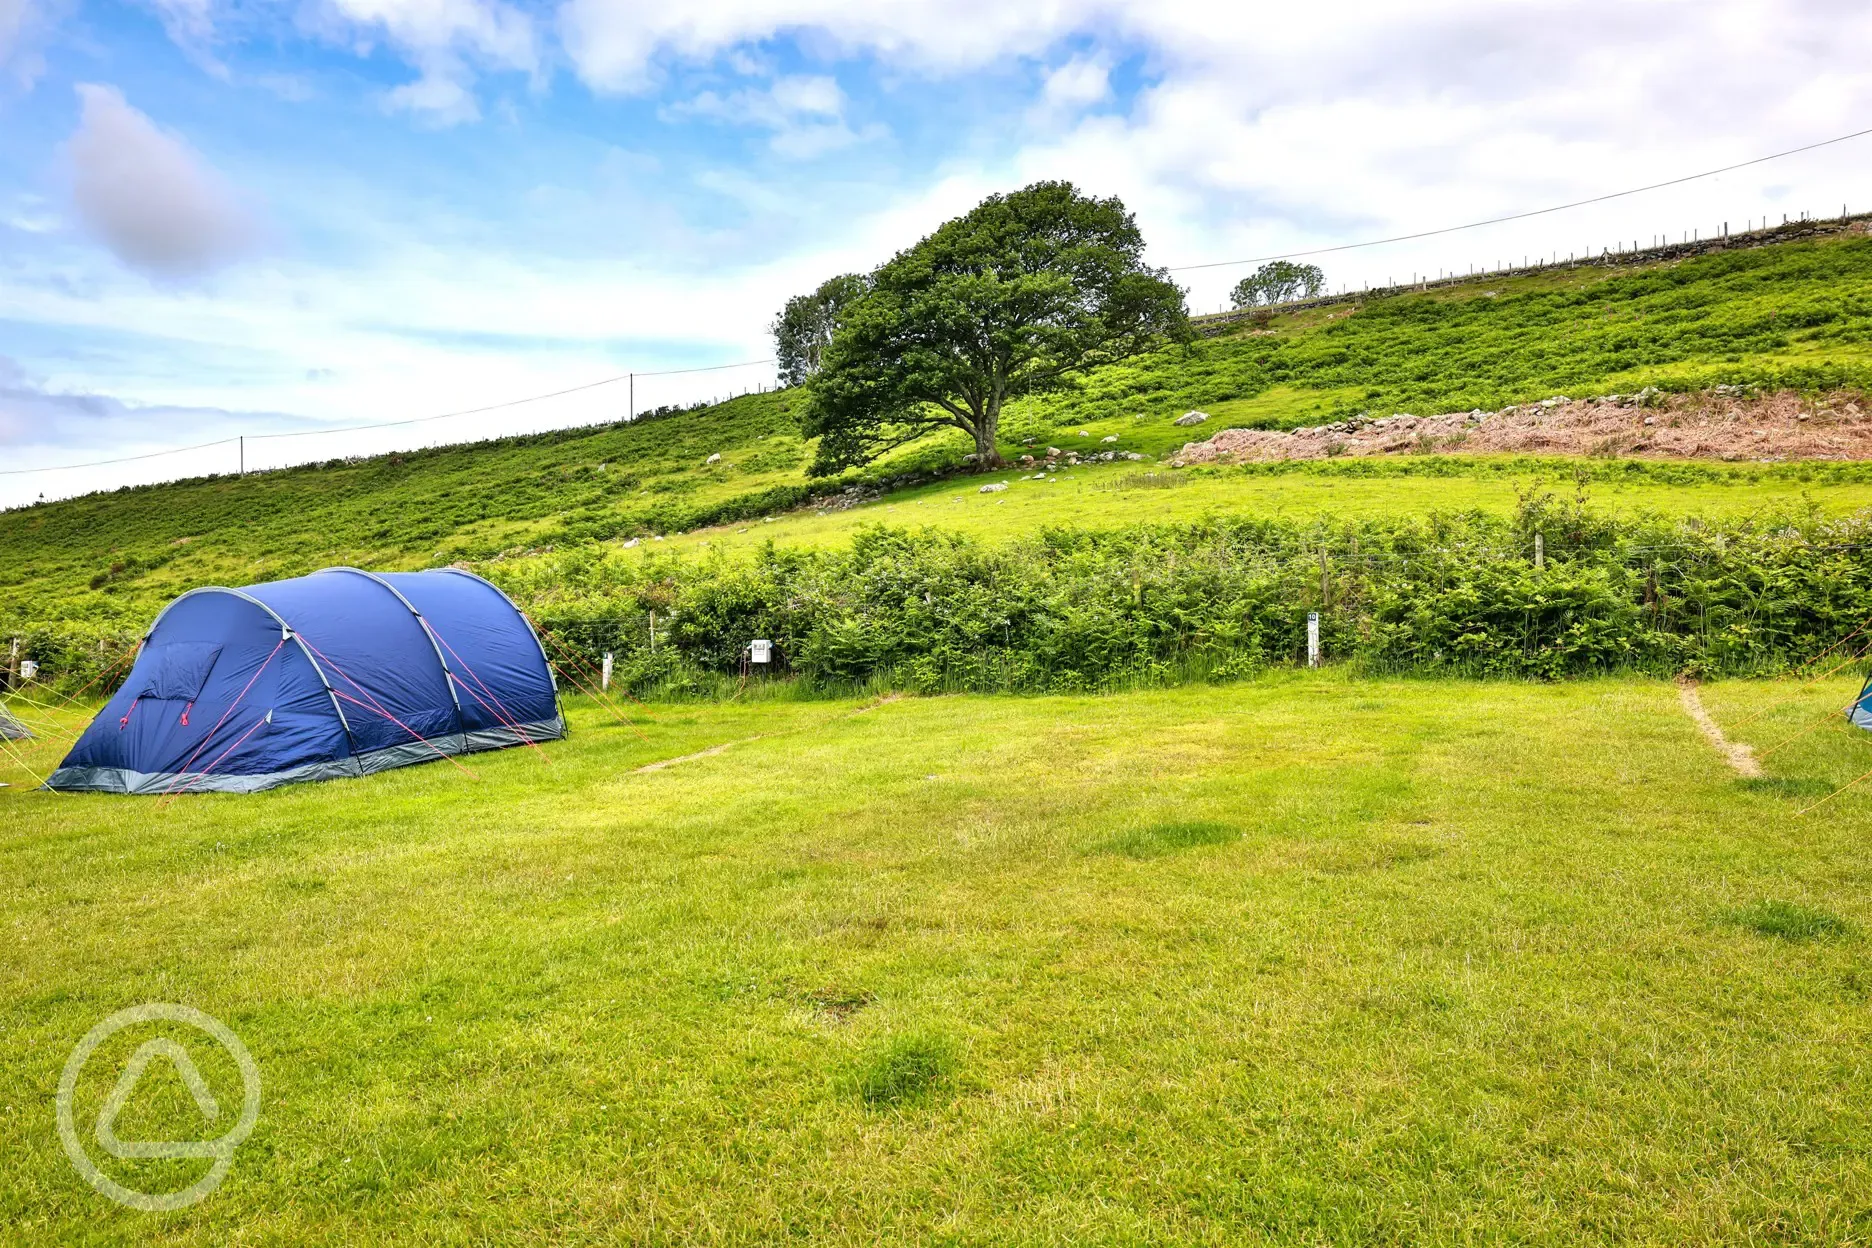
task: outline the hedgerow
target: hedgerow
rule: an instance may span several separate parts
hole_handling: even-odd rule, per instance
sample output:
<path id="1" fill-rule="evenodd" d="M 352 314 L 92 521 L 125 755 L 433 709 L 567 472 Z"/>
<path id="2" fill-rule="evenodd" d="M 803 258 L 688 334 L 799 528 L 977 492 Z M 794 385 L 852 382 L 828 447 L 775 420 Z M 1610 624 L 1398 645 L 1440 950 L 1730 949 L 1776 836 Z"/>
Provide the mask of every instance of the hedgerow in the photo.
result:
<path id="1" fill-rule="evenodd" d="M 896 687 L 928 692 L 1101 690 L 1234 675 L 1305 660 L 1307 615 L 1318 612 L 1326 657 L 1389 672 L 1552 679 L 1615 671 L 1708 675 L 1771 672 L 1809 659 L 1872 615 L 1872 537 L 1868 517 L 1783 516 L 1719 523 L 1621 519 L 1532 490 L 1512 517 L 1471 514 L 1328 525 L 1237 518 L 1097 531 L 1055 529 L 995 545 L 936 530 L 865 528 L 846 549 L 803 550 L 769 545 L 751 554 L 627 559 L 595 546 L 489 570 L 531 610 L 550 638 L 594 665 L 611 651 L 621 678 L 639 692 L 708 692 L 741 674 L 744 645 L 757 636 L 777 642 L 784 669 L 810 688 Z"/>

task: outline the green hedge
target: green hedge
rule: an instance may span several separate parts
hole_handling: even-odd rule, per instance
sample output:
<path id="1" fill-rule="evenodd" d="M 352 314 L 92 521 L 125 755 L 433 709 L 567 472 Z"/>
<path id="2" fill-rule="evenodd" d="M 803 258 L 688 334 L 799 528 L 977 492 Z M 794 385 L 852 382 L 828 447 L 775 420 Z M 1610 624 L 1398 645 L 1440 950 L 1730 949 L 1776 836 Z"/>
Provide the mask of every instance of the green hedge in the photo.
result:
<path id="1" fill-rule="evenodd" d="M 1872 616 L 1872 560 L 1867 518 L 1777 517 L 1719 524 L 1620 520 L 1532 494 L 1511 519 L 1476 514 L 1327 526 L 1234 519 L 1092 532 L 1063 529 L 993 546 L 937 530 L 863 529 L 848 549 L 802 550 L 771 546 L 740 556 L 623 558 L 598 546 L 488 569 L 556 639 L 593 662 L 613 651 L 621 677 L 640 692 L 710 691 L 738 672 L 742 647 L 755 636 L 776 641 L 789 671 L 813 686 L 999 691 L 1100 690 L 1228 675 L 1304 660 L 1307 614 L 1319 611 L 1326 655 L 1387 671 L 1554 679 L 1616 670 L 1711 675 L 1775 671 L 1809 658 Z M 1534 566 L 1535 533 L 1545 540 L 1545 566 Z"/>

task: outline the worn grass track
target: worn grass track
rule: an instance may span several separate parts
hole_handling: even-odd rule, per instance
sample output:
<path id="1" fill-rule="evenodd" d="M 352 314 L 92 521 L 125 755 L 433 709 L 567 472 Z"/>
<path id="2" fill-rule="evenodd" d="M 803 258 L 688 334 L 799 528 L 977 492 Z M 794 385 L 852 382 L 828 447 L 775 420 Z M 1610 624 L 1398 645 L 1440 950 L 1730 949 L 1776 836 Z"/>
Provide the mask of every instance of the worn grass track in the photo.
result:
<path id="1" fill-rule="evenodd" d="M 1816 818 L 1793 813 L 1871 765 L 1866 735 L 1817 731 L 1769 759 L 1765 780 L 1739 780 L 1699 736 L 1667 682 L 1600 680 L 1566 684 L 1364 681 L 1333 672 L 1110 698 L 906 698 L 872 709 L 786 701 L 657 707 L 642 740 L 582 705 L 550 768 L 522 749 L 478 759 L 479 785 L 437 766 L 244 798 L 202 797 L 173 804 L 0 791 L 0 1219 L 14 1243 L 1082 1243 L 1861 1242 L 1872 1216 L 1872 964 L 1868 960 L 1871 792 L 1848 791 Z M 108 1206 L 76 1177 L 52 1133 L 52 1090 L 74 1041 L 109 1012 L 145 1000 L 186 1001 L 227 1021 L 257 1056 L 267 1087 L 259 1126 L 220 1192 L 188 1212 L 142 1216 Z M 1712 716 L 1757 748 L 1851 695 L 1843 680 L 1753 720 L 1792 687 L 1743 681 L 1703 687 Z M 186 1134 L 193 1108 L 170 1088 L 122 1131 Z M 88 1068 L 79 1106 L 98 1105 L 135 1035 Z M 765 733 L 772 738 L 646 775 L 632 769 Z M 147 1181 L 188 1163 L 111 1163 Z"/>

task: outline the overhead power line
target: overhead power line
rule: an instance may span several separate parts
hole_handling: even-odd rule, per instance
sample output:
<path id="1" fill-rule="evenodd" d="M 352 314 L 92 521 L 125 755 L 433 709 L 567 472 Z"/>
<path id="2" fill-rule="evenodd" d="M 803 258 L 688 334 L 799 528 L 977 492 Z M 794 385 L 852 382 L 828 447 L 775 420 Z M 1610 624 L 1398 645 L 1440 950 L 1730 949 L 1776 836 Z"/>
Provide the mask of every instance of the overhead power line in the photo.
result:
<path id="1" fill-rule="evenodd" d="M 1656 183 L 1552 206 L 1474 222 L 1385 238 L 1243 259 L 1168 266 L 1169 271 L 1187 271 L 1258 263 L 1275 260 L 1300 258 L 1366 248 L 1442 235 L 1555 213 L 1707 178 L 1862 137 L 1872 133 L 1872 127 L 1757 158 Z"/>
<path id="2" fill-rule="evenodd" d="M 234 444 L 240 439 L 236 436 L 205 443 L 150 452 L 137 455 L 84 463 L 20 469 L 0 470 L 0 476 L 24 475 L 81 468 L 112 465 L 156 458 L 226 445 Z"/>
<path id="3" fill-rule="evenodd" d="M 773 363 L 773 357 L 764 359 L 696 368 L 627 373 L 570 388 L 476 408 L 405 420 L 246 435 L 247 440 L 289 438 L 364 431 L 421 424 L 503 410 L 614 384 L 632 379 L 715 372 Z M 22 475 L 63 471 L 133 462 L 234 444 L 242 439 L 239 435 L 210 442 L 105 460 L 23 469 L 0 470 L 0 476 Z"/>
<path id="4" fill-rule="evenodd" d="M 1432 237 L 1551 214 L 1700 180 L 1871 135 L 1872 128 L 1868 128 L 1714 169 L 1561 204 L 1458 225 L 1359 242 L 1240 259 L 1168 266 L 1168 271 L 1177 272 L 1235 266 L 1337 253 Z M 638 377 L 657 377 L 728 370 L 775 362 L 770 358 L 708 367 L 622 374 L 570 388 L 482 407 L 424 417 L 349 426 L 246 435 L 254 440 L 312 436 L 408 426 L 487 413 L 599 388 Z M 36 468 L 0 470 L 0 477 L 64 471 L 139 461 L 236 443 L 238 436 L 206 443 L 118 458 Z"/>

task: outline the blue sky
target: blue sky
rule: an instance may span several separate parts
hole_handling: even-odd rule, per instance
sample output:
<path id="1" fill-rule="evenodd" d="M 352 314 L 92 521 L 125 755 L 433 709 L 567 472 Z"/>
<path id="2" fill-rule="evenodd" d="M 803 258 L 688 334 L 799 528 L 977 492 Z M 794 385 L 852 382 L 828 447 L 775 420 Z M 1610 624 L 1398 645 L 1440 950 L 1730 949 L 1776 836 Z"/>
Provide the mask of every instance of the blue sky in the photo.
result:
<path id="1" fill-rule="evenodd" d="M 1494 216 L 1713 167 L 1872 125 L 1872 13 L 1858 0 L 1479 2 L 1206 5 L 1067 0 L 1024 6 L 983 1 L 699 0 L 670 7 L 596 0 L 521 5 L 495 0 L 0 0 L 0 467 L 42 467 L 221 438 L 428 415 L 574 386 L 616 373 L 721 364 L 767 356 L 764 327 L 783 298 L 839 271 L 870 267 L 991 191 L 1061 176 L 1134 207 L 1158 264 L 1182 264 L 1321 246 Z M 1557 217 L 1325 259 L 1335 286 L 1796 212 L 1872 206 L 1872 139 Z M 621 415 L 622 390 L 601 389 L 531 407 L 397 431 L 256 441 L 249 463 L 285 462 Z M 77 473 L 0 477 L 0 503 L 232 466 L 222 449 Z M 770 381 L 770 368 L 644 380 L 639 406 L 703 397 Z M 1214 308 L 1243 269 L 1185 272 L 1195 308 Z"/>

